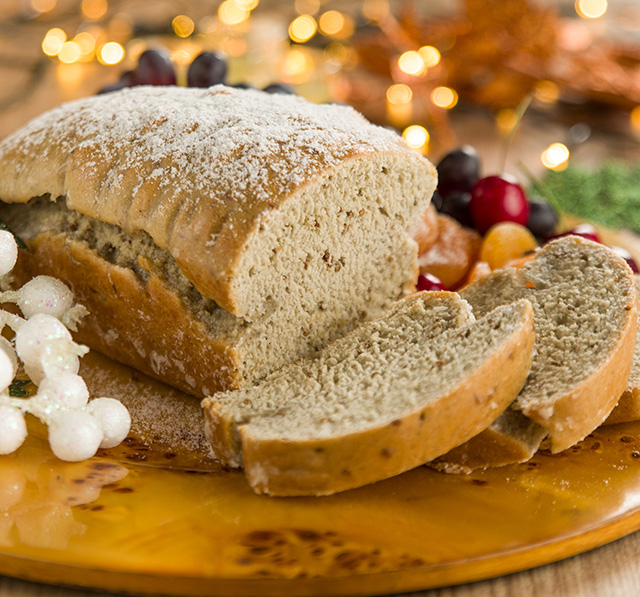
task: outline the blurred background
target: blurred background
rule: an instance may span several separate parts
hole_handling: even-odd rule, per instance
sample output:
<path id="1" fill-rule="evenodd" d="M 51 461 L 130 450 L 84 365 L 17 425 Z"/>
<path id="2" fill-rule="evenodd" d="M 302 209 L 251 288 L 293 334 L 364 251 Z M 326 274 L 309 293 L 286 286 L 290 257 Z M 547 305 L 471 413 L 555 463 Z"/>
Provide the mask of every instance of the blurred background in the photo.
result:
<path id="1" fill-rule="evenodd" d="M 43 111 L 64 101 L 95 94 L 107 86 L 122 86 L 146 49 L 167 51 L 180 85 L 186 84 L 188 66 L 201 51 L 216 51 L 227 64 L 226 83 L 258 87 L 280 84 L 315 102 L 340 102 L 352 105 L 376 123 L 397 128 L 412 148 L 436 160 L 450 149 L 466 142 L 477 147 L 486 174 L 507 170 L 518 176 L 542 176 L 549 170 L 562 171 L 574 162 L 594 167 L 613 157 L 632 163 L 640 157 L 640 2 L 617 0 L 579 0 L 575 2 L 531 0 L 427 0 L 303 0 L 287 1 L 265 0 L 0 0 L 0 138 Z"/>

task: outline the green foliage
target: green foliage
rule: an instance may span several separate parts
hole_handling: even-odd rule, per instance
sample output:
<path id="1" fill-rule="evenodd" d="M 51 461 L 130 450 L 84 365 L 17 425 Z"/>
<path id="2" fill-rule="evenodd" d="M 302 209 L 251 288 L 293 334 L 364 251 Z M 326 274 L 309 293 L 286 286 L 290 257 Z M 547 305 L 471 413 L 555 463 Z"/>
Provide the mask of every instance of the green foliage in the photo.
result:
<path id="1" fill-rule="evenodd" d="M 546 198 L 552 195 L 553 202 L 561 211 L 613 228 L 625 228 L 640 232 L 640 165 L 628 165 L 618 162 L 607 162 L 597 169 L 570 167 L 561 172 L 550 171 L 542 181 L 533 183 L 531 193 L 540 195 Z"/>
<path id="2" fill-rule="evenodd" d="M 13 397 L 25 397 L 30 395 L 30 392 L 24 389 L 32 381 L 28 379 L 16 379 L 9 385 L 9 395 Z"/>

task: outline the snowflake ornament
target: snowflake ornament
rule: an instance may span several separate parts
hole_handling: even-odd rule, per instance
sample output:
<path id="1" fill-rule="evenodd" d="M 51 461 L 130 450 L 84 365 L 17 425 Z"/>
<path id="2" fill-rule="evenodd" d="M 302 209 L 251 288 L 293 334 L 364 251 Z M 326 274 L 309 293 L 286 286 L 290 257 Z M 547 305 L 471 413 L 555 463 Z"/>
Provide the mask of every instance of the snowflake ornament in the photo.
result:
<path id="1" fill-rule="evenodd" d="M 78 461 L 93 457 L 98 449 L 114 447 L 124 440 L 130 430 L 131 418 L 126 408 L 117 400 L 103 397 L 91 400 L 85 382 L 78 374 L 80 359 L 89 349 L 74 342 L 69 329 L 75 330 L 78 320 L 88 312 L 83 306 L 73 304 L 73 294 L 65 284 L 50 276 L 37 276 L 18 290 L 0 292 L 0 303 L 14 303 L 21 309 L 22 317 L 0 309 L 0 332 L 7 326 L 15 333 L 13 344 L 0 335 L 0 454 L 10 454 L 21 446 L 28 434 L 24 414 L 34 415 L 49 427 L 49 443 L 54 454 L 63 461 Z M 9 231 L 0 230 L 0 277 L 9 274 L 15 265 L 18 253 L 15 239 Z M 27 398 L 11 397 L 10 389 L 18 370 L 20 360 L 25 372 L 37 387 L 37 393 Z"/>

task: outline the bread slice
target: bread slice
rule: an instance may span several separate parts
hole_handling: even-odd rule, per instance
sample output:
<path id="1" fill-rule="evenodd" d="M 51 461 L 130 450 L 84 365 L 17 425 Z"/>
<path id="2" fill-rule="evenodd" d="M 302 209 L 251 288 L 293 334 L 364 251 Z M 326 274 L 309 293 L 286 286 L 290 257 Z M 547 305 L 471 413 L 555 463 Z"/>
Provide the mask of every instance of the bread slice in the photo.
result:
<path id="1" fill-rule="evenodd" d="M 426 160 L 406 147 L 398 135 L 369 123 L 349 107 L 311 104 L 300 98 L 218 86 L 208 89 L 139 87 L 72 102 L 48 112 L 0 142 L 0 217 L 27 241 L 32 254 L 23 254 L 16 273 L 20 280 L 40 273 L 61 277 L 90 311 L 77 340 L 196 396 L 250 384 L 283 364 L 312 352 L 361 323 L 382 313 L 392 302 L 414 290 L 417 273 L 417 247 L 405 230 L 423 216 L 435 186 L 435 168 Z"/>
<path id="2" fill-rule="evenodd" d="M 603 424 L 607 425 L 640 420 L 640 325 L 637 331 L 633 365 L 625 389 L 616 406 Z M 635 277 L 638 290 L 640 295 L 640 276 L 636 275 Z"/>
<path id="3" fill-rule="evenodd" d="M 568 237 L 551 242 L 538 252 L 535 259 L 517 272 L 512 269 L 499 270 L 471 285 L 461 293 L 479 318 L 497 307 L 526 297 L 533 305 L 536 334 L 535 356 L 526 384 L 511 407 L 484 432 L 432 464 L 450 472 L 527 461 L 544 441 L 552 452 L 560 452 L 582 439 L 605 420 L 616 404 L 626 385 L 633 362 L 635 341 L 638 328 L 638 294 L 633 276 L 626 263 L 606 247 L 577 237 Z"/>
<path id="4" fill-rule="evenodd" d="M 477 434 L 498 416 L 520 391 L 529 370 L 534 340 L 531 305 L 526 301 L 517 301 L 475 322 L 468 305 L 453 293 L 419 293 L 398 303 L 382 319 L 366 323 L 313 356 L 276 371 L 254 388 L 220 394 L 204 400 L 207 434 L 215 456 L 228 466 L 243 466 L 249 482 L 256 492 L 277 495 L 322 495 L 353 488 L 384 479 L 423 464 Z"/>

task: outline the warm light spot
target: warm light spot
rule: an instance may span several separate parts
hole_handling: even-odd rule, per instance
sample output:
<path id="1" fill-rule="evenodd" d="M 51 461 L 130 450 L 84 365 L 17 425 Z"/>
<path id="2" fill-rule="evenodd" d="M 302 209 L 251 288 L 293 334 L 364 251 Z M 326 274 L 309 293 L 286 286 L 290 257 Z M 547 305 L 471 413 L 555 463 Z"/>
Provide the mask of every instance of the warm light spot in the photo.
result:
<path id="1" fill-rule="evenodd" d="M 57 0 L 31 0 L 31 3 L 33 10 L 39 13 L 44 13 L 49 12 L 54 9 L 57 3 Z"/>
<path id="2" fill-rule="evenodd" d="M 546 168 L 554 170 L 565 168 L 570 155 L 569 149 L 563 143 L 553 143 L 542 152 L 541 157 L 541 162 Z"/>
<path id="3" fill-rule="evenodd" d="M 458 95 L 456 91 L 448 87 L 441 86 L 433 89 L 431 93 L 431 100 L 433 104 L 441 108 L 450 109 L 456 105 L 458 101 Z"/>
<path id="4" fill-rule="evenodd" d="M 339 34 L 343 29 L 345 25 L 345 17 L 341 12 L 334 10 L 330 10 L 321 15 L 318 22 L 320 30 L 323 34 L 331 36 Z"/>
<path id="5" fill-rule="evenodd" d="M 305 14 L 314 15 L 320 10 L 321 4 L 320 0 L 295 0 L 294 6 L 297 13 L 300 14 Z"/>
<path id="6" fill-rule="evenodd" d="M 259 4 L 259 0 L 233 0 L 239 8 L 247 11 L 251 11 L 255 9 Z"/>
<path id="7" fill-rule="evenodd" d="M 496 124 L 499 131 L 501 135 L 505 137 L 511 133 L 516 125 L 518 120 L 518 116 L 515 110 L 506 108 L 499 111 L 496 116 Z"/>
<path id="8" fill-rule="evenodd" d="M 106 14 L 108 10 L 108 4 L 107 0 L 82 0 L 81 10 L 83 15 L 86 19 L 96 21 L 102 19 Z"/>
<path id="9" fill-rule="evenodd" d="M 576 0 L 575 7 L 577 13 L 580 17 L 588 19 L 595 19 L 601 17 L 606 13 L 608 6 L 607 0 Z"/>
<path id="10" fill-rule="evenodd" d="M 218 16 L 221 22 L 225 25 L 232 26 L 241 24 L 249 18 L 250 12 L 241 7 L 232 0 L 226 0 L 221 3 L 218 9 Z"/>
<path id="11" fill-rule="evenodd" d="M 406 51 L 398 59 L 398 66 L 403 73 L 414 75 L 419 75 L 425 72 L 425 64 L 421 55 L 416 51 Z"/>
<path id="12" fill-rule="evenodd" d="M 194 22 L 191 18 L 186 15 L 177 15 L 172 21 L 172 28 L 176 36 L 183 38 L 187 38 L 194 32 L 195 26 Z"/>
<path id="13" fill-rule="evenodd" d="M 297 17 L 290 23 L 288 31 L 290 37 L 294 42 L 303 43 L 307 41 L 313 37 L 317 30 L 317 24 L 315 19 L 309 15 L 302 15 Z"/>
<path id="14" fill-rule="evenodd" d="M 198 21 L 198 31 L 205 34 L 209 34 L 214 33 L 217 29 L 218 21 L 216 17 L 212 15 L 209 15 L 204 17 Z"/>
<path id="15" fill-rule="evenodd" d="M 84 61 L 88 61 L 92 59 L 94 55 L 96 45 L 96 41 L 93 35 L 87 31 L 78 33 L 74 38 L 73 41 L 78 44 L 80 51 L 80 60 Z"/>
<path id="16" fill-rule="evenodd" d="M 394 104 L 406 104 L 412 101 L 413 93 L 409 86 L 405 84 L 393 84 L 388 88 L 386 93 L 386 97 L 389 103 Z"/>
<path id="17" fill-rule="evenodd" d="M 60 61 L 66 64 L 71 64 L 78 61 L 81 56 L 81 49 L 78 43 L 72 41 L 68 41 L 63 44 L 59 51 L 57 55 Z"/>
<path id="18" fill-rule="evenodd" d="M 308 80 L 313 70 L 313 59 L 307 52 L 300 48 L 291 48 L 286 55 L 282 67 L 283 76 L 286 78 L 286 82 L 301 83 Z"/>
<path id="19" fill-rule="evenodd" d="M 427 152 L 430 139 L 430 135 L 425 127 L 418 125 L 411 125 L 403 131 L 402 135 L 408 147 L 424 154 Z"/>
<path id="20" fill-rule="evenodd" d="M 42 49 L 45 54 L 49 56 L 56 56 L 60 51 L 63 45 L 67 40 L 66 32 L 59 28 L 50 29 L 45 36 L 42 43 Z"/>
<path id="21" fill-rule="evenodd" d="M 426 68 L 431 68 L 439 64 L 441 60 L 441 55 L 438 49 L 432 46 L 423 46 L 417 51 L 421 57 Z"/>
<path id="22" fill-rule="evenodd" d="M 551 81 L 543 80 L 535 84 L 535 98 L 544 103 L 551 104 L 557 102 L 559 95 L 559 90 L 558 85 Z"/>
<path id="23" fill-rule="evenodd" d="M 98 49 L 97 56 L 99 62 L 105 65 L 114 65 L 120 63 L 124 58 L 125 52 L 123 47 L 118 42 L 109 42 L 104 44 Z"/>
<path id="24" fill-rule="evenodd" d="M 365 18 L 376 21 L 383 19 L 389 15 L 390 9 L 388 0 L 365 0 L 362 9 L 362 13 Z"/>
<path id="25" fill-rule="evenodd" d="M 351 58 L 350 48 L 339 42 L 332 42 L 326 46 L 323 53 L 326 61 L 337 66 L 342 66 Z"/>

